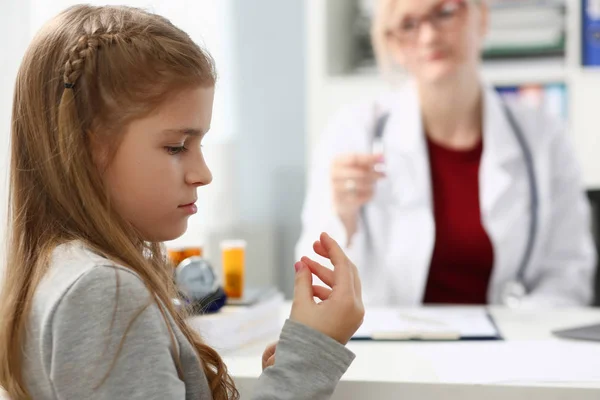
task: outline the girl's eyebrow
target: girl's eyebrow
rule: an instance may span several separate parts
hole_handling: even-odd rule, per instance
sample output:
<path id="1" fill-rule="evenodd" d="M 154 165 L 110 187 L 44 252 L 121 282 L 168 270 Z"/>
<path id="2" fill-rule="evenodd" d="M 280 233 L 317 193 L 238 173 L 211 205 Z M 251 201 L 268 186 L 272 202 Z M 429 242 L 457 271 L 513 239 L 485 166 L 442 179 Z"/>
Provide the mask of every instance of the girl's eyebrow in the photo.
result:
<path id="1" fill-rule="evenodd" d="M 163 131 L 163 133 L 168 134 L 174 134 L 172 133 L 182 134 L 190 136 L 203 136 L 205 132 L 201 130 L 193 128 L 182 128 L 180 129 L 167 129 Z"/>

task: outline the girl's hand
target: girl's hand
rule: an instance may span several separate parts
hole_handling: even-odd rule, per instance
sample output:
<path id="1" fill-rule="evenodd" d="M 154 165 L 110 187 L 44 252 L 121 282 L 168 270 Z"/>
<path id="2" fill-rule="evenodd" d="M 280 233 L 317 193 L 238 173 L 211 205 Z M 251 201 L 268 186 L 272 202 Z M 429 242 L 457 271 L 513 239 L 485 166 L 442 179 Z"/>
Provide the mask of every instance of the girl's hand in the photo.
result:
<path id="1" fill-rule="evenodd" d="M 334 267 L 333 271 L 304 256 L 296 265 L 296 274 L 294 296 L 290 318 L 322 333 L 345 345 L 361 325 L 364 317 L 364 309 L 361 292 L 361 284 L 357 269 L 353 263 L 349 260 L 337 242 L 323 232 L 313 246 L 316 253 L 330 260 Z M 312 281 L 313 274 L 320 278 L 329 288 L 321 286 L 313 286 Z M 322 301 L 317 304 L 313 298 L 318 297 Z"/>
<path id="2" fill-rule="evenodd" d="M 262 367 L 263 371 L 268 367 L 274 365 L 275 359 L 275 354 L 276 350 L 277 342 L 270 344 L 265 350 L 262 357 Z"/>

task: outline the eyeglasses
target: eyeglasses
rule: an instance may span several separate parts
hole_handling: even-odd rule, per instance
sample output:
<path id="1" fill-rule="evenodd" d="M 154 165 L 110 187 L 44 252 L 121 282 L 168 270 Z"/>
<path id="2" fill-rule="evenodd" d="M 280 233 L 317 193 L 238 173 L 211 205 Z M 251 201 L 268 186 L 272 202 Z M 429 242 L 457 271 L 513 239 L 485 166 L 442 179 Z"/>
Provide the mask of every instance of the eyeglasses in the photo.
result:
<path id="1" fill-rule="evenodd" d="M 467 5 L 466 0 L 443 0 L 428 13 L 422 17 L 408 16 L 404 17 L 396 28 L 388 29 L 386 33 L 388 37 L 396 40 L 403 45 L 412 44 L 416 42 L 420 29 L 424 22 L 429 22 L 433 28 L 439 31 L 451 31 L 457 29 L 464 20 L 467 9 Z"/>

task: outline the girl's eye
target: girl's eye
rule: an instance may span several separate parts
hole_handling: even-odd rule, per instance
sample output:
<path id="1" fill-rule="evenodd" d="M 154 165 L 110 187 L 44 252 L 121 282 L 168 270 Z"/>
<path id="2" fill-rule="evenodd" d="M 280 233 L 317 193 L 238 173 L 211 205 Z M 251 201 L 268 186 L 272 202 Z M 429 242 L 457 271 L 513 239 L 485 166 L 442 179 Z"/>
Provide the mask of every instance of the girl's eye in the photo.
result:
<path id="1" fill-rule="evenodd" d="M 185 146 L 165 146 L 165 148 L 166 150 L 169 155 L 176 155 L 184 152 L 188 150 Z"/>

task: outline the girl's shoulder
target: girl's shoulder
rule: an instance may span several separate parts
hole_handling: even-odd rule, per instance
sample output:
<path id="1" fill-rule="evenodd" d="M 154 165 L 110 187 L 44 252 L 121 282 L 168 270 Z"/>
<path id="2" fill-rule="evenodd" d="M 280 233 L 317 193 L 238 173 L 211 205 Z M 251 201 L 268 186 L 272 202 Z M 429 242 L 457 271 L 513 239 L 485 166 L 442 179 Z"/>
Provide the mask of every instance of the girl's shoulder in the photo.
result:
<path id="1" fill-rule="evenodd" d="M 188 342 L 183 348 L 184 339 L 171 320 L 167 323 L 142 280 L 132 271 L 90 251 L 80 243 L 74 242 L 57 247 L 52 256 L 48 272 L 35 291 L 27 332 L 24 372 L 33 398 L 55 398 L 57 392 L 61 398 L 130 398 L 141 395 L 144 399 L 155 395 L 161 398 L 172 396 L 181 398 L 184 386 L 178 376 L 172 355 L 182 349 L 190 360 L 195 360 L 195 353 Z M 191 363 L 183 367 L 201 376 L 202 371 Z M 168 324 L 174 331 L 176 342 L 172 340 Z M 162 379 L 160 387 L 152 386 L 147 382 L 158 382 Z M 108 373 L 110 378 L 105 385 L 100 384 Z"/>
<path id="2" fill-rule="evenodd" d="M 60 307 L 67 308 L 73 304 L 77 304 L 99 310 L 106 307 L 115 306 L 120 294 L 132 304 L 142 304 L 148 302 L 150 294 L 140 277 L 135 272 L 93 252 L 80 242 L 74 241 L 58 246 L 53 252 L 48 270 L 46 274 L 36 289 L 32 305 L 32 318 L 42 325 L 46 325 L 53 320 L 55 314 Z"/>

